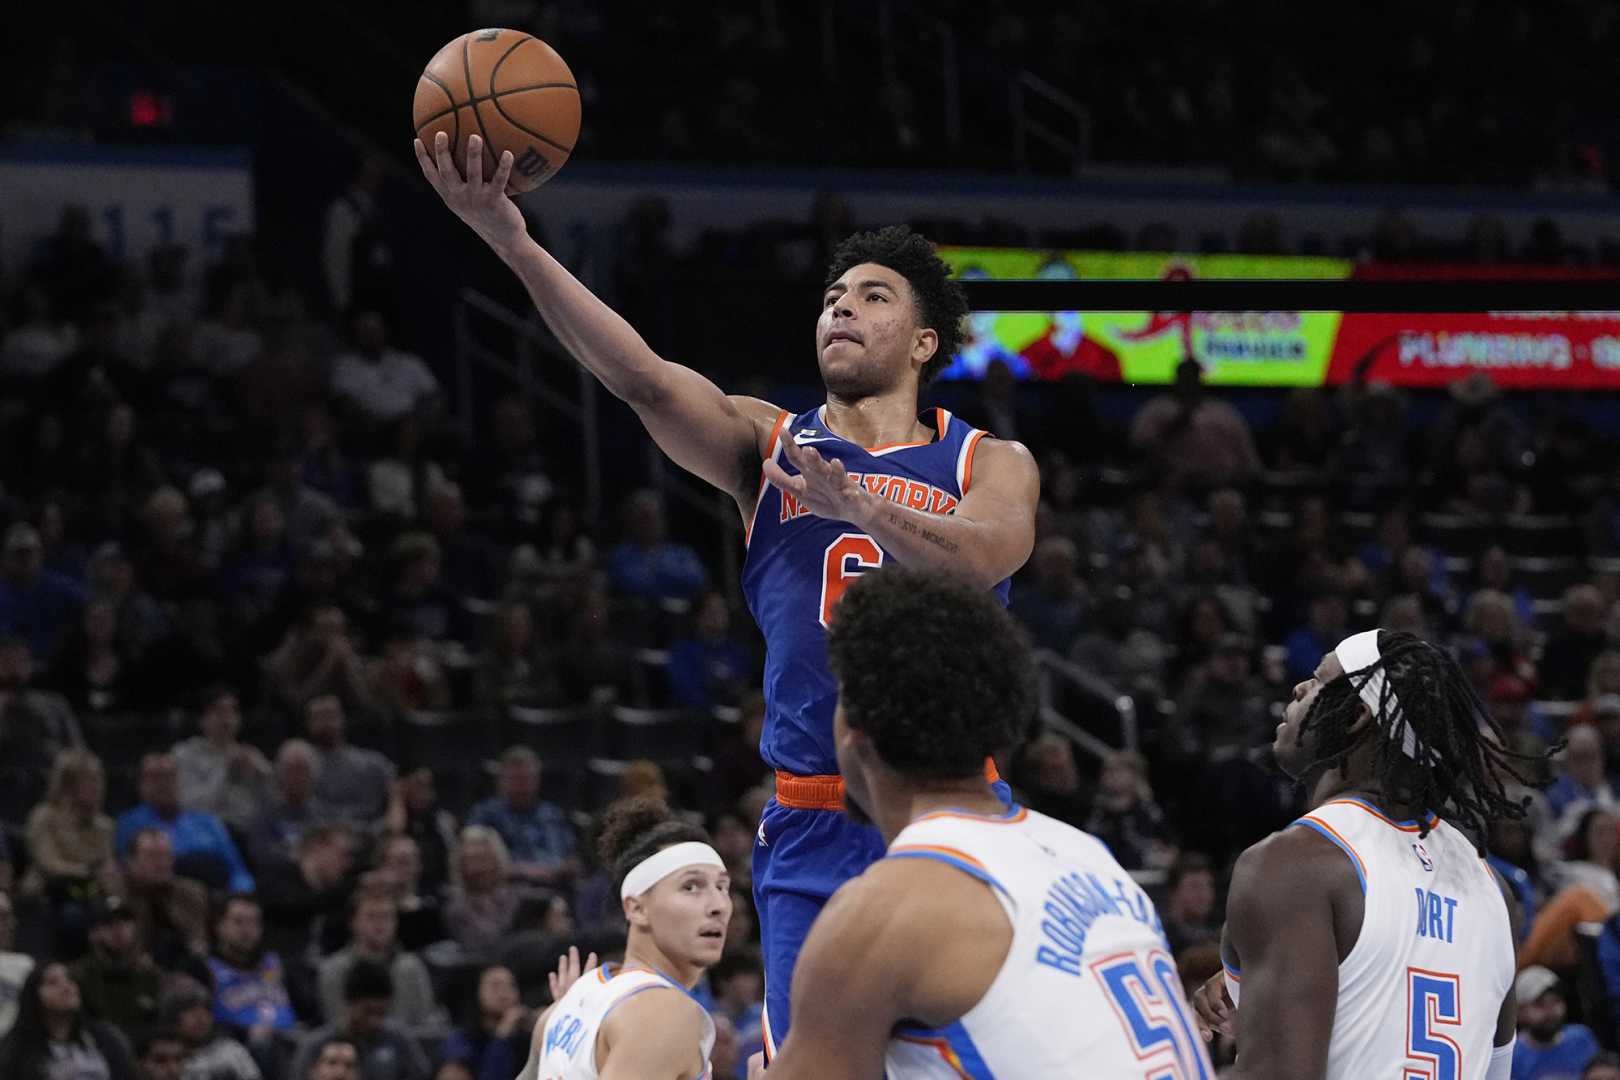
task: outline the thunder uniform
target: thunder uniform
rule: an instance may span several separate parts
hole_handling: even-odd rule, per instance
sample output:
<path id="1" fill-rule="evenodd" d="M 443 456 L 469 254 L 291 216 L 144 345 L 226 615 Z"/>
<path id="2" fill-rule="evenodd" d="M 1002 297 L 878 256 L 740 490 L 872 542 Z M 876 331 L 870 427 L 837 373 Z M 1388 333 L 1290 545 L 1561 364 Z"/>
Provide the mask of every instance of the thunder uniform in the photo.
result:
<path id="1" fill-rule="evenodd" d="M 583 974 L 552 1009 L 546 1021 L 537 1072 L 526 1068 L 518 1080 L 598 1080 L 595 1049 L 600 1028 L 614 1008 L 634 995 L 653 990 L 675 990 L 688 999 L 689 1006 L 703 1017 L 704 1033 L 700 1045 L 692 1049 L 701 1062 L 699 1080 L 709 1078 L 709 1058 L 715 1039 L 715 1027 L 708 1013 L 681 986 L 660 973 L 639 969 L 628 970 L 604 964 Z"/>
<path id="2" fill-rule="evenodd" d="M 1338 969 L 1339 987 L 1326 1074 L 1327 1080 L 1355 1080 L 1375 1076 L 1425 1076 L 1456 1080 L 1484 1078 L 1491 1059 L 1500 1008 L 1515 978 L 1515 954 L 1508 913 L 1499 885 L 1470 839 L 1450 825 L 1431 816 L 1428 835 L 1420 840 L 1418 822 L 1395 822 L 1365 800 L 1347 797 L 1331 800 L 1292 823 L 1294 827 L 1310 828 L 1340 848 L 1354 867 L 1365 898 L 1364 920 L 1355 944 Z M 1241 973 L 1226 965 L 1226 982 L 1233 1004 L 1239 1004 Z"/>
<path id="3" fill-rule="evenodd" d="M 822 519 L 763 479 L 749 526 L 741 586 L 767 646 L 764 675 L 765 717 L 760 749 L 764 761 L 776 771 L 776 792 L 761 821 L 753 859 L 753 884 L 763 947 L 766 990 L 766 1048 L 772 1052 L 786 1034 L 792 969 L 812 922 L 833 892 L 884 854 L 883 840 L 875 827 L 855 825 L 842 814 L 842 788 L 831 734 L 838 689 L 827 662 L 826 631 L 834 606 L 852 579 L 883 564 L 888 555 L 876 541 L 846 522 Z M 794 416 L 779 415 L 766 455 L 790 475 L 798 473 L 782 452 L 781 440 L 790 438 L 843 465 L 868 490 L 903 505 L 938 514 L 951 514 L 972 483 L 974 452 L 986 433 L 937 408 L 930 441 L 863 448 L 828 431 L 823 407 Z M 1008 578 L 993 589 L 1005 605 L 1010 585 Z"/>
<path id="4" fill-rule="evenodd" d="M 904 1025 L 897 1028 L 886 1055 L 890 1080 L 959 1080 L 964 1077 L 1016 1080 L 1082 1075 L 1093 1080 L 1140 1080 L 1144 1077 L 1212 1080 L 1214 1074 L 1152 902 L 1098 839 L 1054 819 L 1017 807 L 999 818 L 949 811 L 926 814 L 902 830 L 888 850 L 888 858 L 929 858 L 951 865 L 989 885 L 1014 929 L 1009 952 L 985 996 L 956 1023 L 936 1030 Z"/>

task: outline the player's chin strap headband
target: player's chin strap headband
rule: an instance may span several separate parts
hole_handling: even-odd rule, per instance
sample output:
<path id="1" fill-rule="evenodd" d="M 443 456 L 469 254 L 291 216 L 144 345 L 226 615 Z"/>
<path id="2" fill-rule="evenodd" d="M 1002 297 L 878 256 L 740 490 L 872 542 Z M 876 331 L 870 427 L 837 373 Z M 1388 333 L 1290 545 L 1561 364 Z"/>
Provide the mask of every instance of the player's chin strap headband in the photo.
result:
<path id="1" fill-rule="evenodd" d="M 1402 716 L 1402 708 L 1392 686 L 1387 690 L 1387 705 L 1385 699 L 1386 673 L 1381 666 L 1352 681 L 1361 699 L 1369 708 L 1375 720 L 1382 725 L 1387 735 L 1392 735 Z M 1334 651 L 1344 671 L 1349 675 L 1376 665 L 1381 657 L 1378 647 L 1378 630 L 1374 629 L 1353 635 L 1340 642 Z M 1415 760 L 1434 756 L 1427 748 L 1421 748 L 1414 728 L 1407 722 L 1402 733 L 1401 746 L 1404 753 Z"/>
<path id="2" fill-rule="evenodd" d="M 675 872 L 693 866 L 706 866 L 724 870 L 725 864 L 715 849 L 707 843 L 693 841 L 680 843 L 661 849 L 638 864 L 628 873 L 621 888 L 621 899 L 641 895 Z"/>

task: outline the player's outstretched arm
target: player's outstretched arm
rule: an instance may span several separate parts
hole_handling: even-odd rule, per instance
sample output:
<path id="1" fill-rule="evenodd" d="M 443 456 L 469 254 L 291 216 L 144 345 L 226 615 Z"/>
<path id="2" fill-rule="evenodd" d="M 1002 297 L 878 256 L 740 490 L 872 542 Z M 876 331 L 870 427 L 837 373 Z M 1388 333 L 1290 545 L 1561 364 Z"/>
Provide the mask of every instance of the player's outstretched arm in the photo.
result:
<path id="1" fill-rule="evenodd" d="M 599 1080 L 697 1080 L 708 1070 L 699 1050 L 703 1028 L 701 1006 L 672 988 L 648 990 L 628 997 L 610 1011 L 599 1034 L 599 1046 L 606 1060 L 599 1060 Z"/>
<path id="2" fill-rule="evenodd" d="M 452 161 L 448 137 L 441 131 L 431 149 L 416 139 L 415 151 L 422 172 L 450 209 L 473 229 L 521 279 L 542 319 L 573 357 L 590 371 L 610 392 L 633 407 L 661 449 L 680 466 L 738 498 L 745 509 L 752 507 L 762 450 L 779 411 L 752 398 L 729 397 L 696 371 L 664 360 L 652 351 L 638 333 L 528 236 L 522 215 L 505 190 L 514 163 L 510 151 L 503 154 L 493 178 L 483 178 L 483 143 L 477 134 L 468 139 L 465 181 Z"/>
<path id="3" fill-rule="evenodd" d="M 953 514 L 943 515 L 900 505 L 875 494 L 851 480 L 842 463 L 823 458 L 813 447 L 795 445 L 792 440 L 783 440 L 783 452 L 800 473 L 791 477 L 773 461 L 764 462 L 765 477 L 821 517 L 847 521 L 866 532 L 897 560 L 905 564 L 959 574 L 984 587 L 993 586 L 1022 567 L 1033 549 L 1036 507 L 1039 496 L 1039 471 L 1031 454 L 1020 443 L 984 438 L 975 449 L 967 489 Z"/>
<path id="4" fill-rule="evenodd" d="M 1306 830 L 1292 827 L 1247 850 L 1236 863 L 1228 899 L 1227 936 L 1241 966 L 1242 992 L 1238 1009 L 1240 1030 L 1236 1076 L 1246 1080 L 1319 1080 L 1325 1072 L 1337 1002 L 1339 953 L 1335 930 L 1334 907 L 1347 890 L 1359 896 L 1360 886 L 1348 861 L 1340 851 Z"/>
<path id="5" fill-rule="evenodd" d="M 836 892 L 813 925 L 796 964 L 791 993 L 791 1032 L 765 1074 L 768 1080 L 867 1080 L 884 1074 L 884 1057 L 895 1026 L 903 1021 L 940 1028 L 958 1020 L 985 995 L 1012 945 L 1012 928 L 1002 908 L 985 885 L 944 864 L 923 859 L 884 860 Z"/>

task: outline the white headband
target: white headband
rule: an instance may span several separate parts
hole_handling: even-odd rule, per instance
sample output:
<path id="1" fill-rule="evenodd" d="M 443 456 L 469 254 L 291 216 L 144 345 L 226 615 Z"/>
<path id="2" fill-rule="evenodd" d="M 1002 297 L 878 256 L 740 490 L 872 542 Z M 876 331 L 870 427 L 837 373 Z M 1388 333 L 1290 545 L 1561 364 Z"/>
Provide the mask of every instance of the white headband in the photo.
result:
<path id="1" fill-rule="evenodd" d="M 693 841 L 680 843 L 661 849 L 638 864 L 628 873 L 621 888 L 621 899 L 642 894 L 673 873 L 691 866 L 708 866 L 724 870 L 725 864 L 715 849 L 707 843 Z"/>
<path id="2" fill-rule="evenodd" d="M 1384 668 L 1378 667 L 1363 678 L 1357 688 L 1360 698 L 1369 708 L 1375 720 L 1383 725 L 1387 734 L 1392 732 L 1401 717 L 1402 708 L 1392 686 L 1389 690 L 1387 709 L 1380 713 L 1386 680 Z M 1346 675 L 1374 666 L 1381 658 L 1377 642 L 1379 630 L 1375 629 L 1353 635 L 1340 642 L 1334 650 Z M 1403 731 L 1402 750 L 1409 757 L 1419 761 L 1419 743 L 1414 729 L 1408 722 Z"/>

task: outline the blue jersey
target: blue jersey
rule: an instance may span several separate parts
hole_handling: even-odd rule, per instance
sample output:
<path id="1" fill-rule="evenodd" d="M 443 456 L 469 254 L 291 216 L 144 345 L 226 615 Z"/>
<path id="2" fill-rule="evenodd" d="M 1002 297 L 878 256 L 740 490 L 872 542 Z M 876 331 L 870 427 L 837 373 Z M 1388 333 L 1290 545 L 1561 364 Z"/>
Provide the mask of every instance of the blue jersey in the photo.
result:
<path id="1" fill-rule="evenodd" d="M 837 692 L 826 656 L 826 629 L 834 606 L 852 579 L 881 565 L 890 557 L 877 542 L 847 522 L 822 519 L 763 479 L 747 534 L 748 549 L 742 576 L 743 592 L 766 642 L 763 696 L 767 702 L 760 751 L 767 765 L 799 776 L 834 775 L 838 771 L 831 732 Z M 827 429 L 823 407 L 799 415 L 779 417 L 766 454 L 791 476 L 798 473 L 782 453 L 781 442 L 788 438 L 842 464 L 867 490 L 904 505 L 935 514 L 951 514 L 971 484 L 974 452 L 985 435 L 941 408 L 935 410 L 933 439 L 864 449 Z M 1007 602 L 1010 578 L 993 589 L 1003 604 Z"/>

